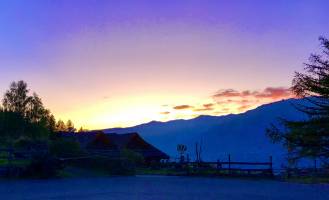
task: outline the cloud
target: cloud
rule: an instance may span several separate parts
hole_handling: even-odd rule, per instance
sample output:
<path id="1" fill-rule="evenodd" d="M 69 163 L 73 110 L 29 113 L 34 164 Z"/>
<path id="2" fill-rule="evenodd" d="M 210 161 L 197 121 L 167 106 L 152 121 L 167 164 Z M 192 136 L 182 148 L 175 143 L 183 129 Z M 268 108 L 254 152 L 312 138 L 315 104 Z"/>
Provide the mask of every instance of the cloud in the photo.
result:
<path id="1" fill-rule="evenodd" d="M 231 103 L 244 104 L 252 102 L 255 102 L 255 100 L 252 101 L 247 99 L 228 99 L 224 100 L 219 100 L 215 103 L 220 104 L 226 104 Z"/>
<path id="2" fill-rule="evenodd" d="M 160 114 L 165 115 L 167 115 L 171 113 L 167 111 L 163 112 L 160 112 Z"/>
<path id="3" fill-rule="evenodd" d="M 252 106 L 248 105 L 243 105 L 239 107 L 238 108 L 239 111 L 244 111 L 250 108 Z"/>
<path id="4" fill-rule="evenodd" d="M 176 110 L 181 110 L 193 108 L 193 106 L 187 105 L 179 105 L 172 108 Z"/>
<path id="5" fill-rule="evenodd" d="M 237 91 L 233 89 L 228 89 L 224 90 L 220 90 L 215 94 L 213 96 L 214 98 L 223 97 L 239 97 L 241 94 Z"/>
<path id="6" fill-rule="evenodd" d="M 266 87 L 263 92 L 255 95 L 255 97 L 260 98 L 270 98 L 275 99 L 284 98 L 288 98 L 293 96 L 292 92 L 288 88 L 280 87 L 275 88 L 273 87 Z"/>
<path id="7" fill-rule="evenodd" d="M 246 99 L 244 99 L 239 102 L 243 103 L 249 103 L 250 101 Z"/>
<path id="8" fill-rule="evenodd" d="M 209 108 L 199 108 L 192 110 L 194 111 L 198 111 L 196 112 L 203 111 L 211 111 L 215 109 L 211 107 L 207 107 Z"/>
<path id="9" fill-rule="evenodd" d="M 223 114 L 227 114 L 227 112 L 221 111 L 217 111 L 215 112 L 212 113 L 216 115 Z"/>
<path id="10" fill-rule="evenodd" d="M 209 103 L 207 104 L 203 104 L 203 107 L 208 108 L 210 108 L 214 106 L 214 104 L 213 103 Z"/>
<path id="11" fill-rule="evenodd" d="M 209 103 L 201 105 L 204 107 L 194 109 L 193 111 L 199 112 L 202 111 L 211 111 L 215 109 L 213 108 L 215 104 L 211 103 Z"/>
<path id="12" fill-rule="evenodd" d="M 217 91 L 216 93 L 212 95 L 212 101 L 209 101 L 209 99 L 203 103 L 174 105 L 170 104 L 161 105 L 164 107 L 172 108 L 174 110 L 184 110 L 193 111 L 195 115 L 202 114 L 215 114 L 217 115 L 233 113 L 240 113 L 256 107 L 263 104 L 271 102 L 294 97 L 292 93 L 289 88 L 283 87 L 267 87 L 262 90 L 244 90 L 226 89 Z M 170 112 L 161 112 L 162 115 L 167 115 L 176 112 Z M 182 111 L 178 113 L 183 113 Z"/>
<path id="13" fill-rule="evenodd" d="M 230 89 L 220 90 L 213 95 L 211 96 L 215 99 L 232 98 L 241 98 L 252 97 L 258 99 L 272 99 L 274 100 L 293 97 L 293 95 L 289 88 L 281 87 L 268 87 L 261 91 L 253 90 L 245 90 L 240 92 L 236 90 L 232 89 Z M 228 99 L 227 102 L 230 103 L 235 101 L 236 100 Z M 222 101 L 217 101 L 217 103 L 222 103 Z"/>

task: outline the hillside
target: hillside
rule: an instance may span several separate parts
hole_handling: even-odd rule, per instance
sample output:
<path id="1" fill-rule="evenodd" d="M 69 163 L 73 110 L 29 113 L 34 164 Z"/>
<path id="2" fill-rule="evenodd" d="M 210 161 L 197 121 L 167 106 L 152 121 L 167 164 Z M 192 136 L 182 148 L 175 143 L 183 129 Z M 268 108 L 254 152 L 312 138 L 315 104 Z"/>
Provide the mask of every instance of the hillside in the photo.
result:
<path id="1" fill-rule="evenodd" d="M 227 158 L 227 154 L 230 153 L 233 160 L 259 160 L 266 161 L 270 155 L 272 155 L 276 166 L 280 166 L 283 162 L 285 154 L 284 148 L 278 144 L 272 144 L 265 132 L 266 127 L 271 123 L 278 123 L 278 118 L 295 119 L 303 119 L 305 116 L 294 108 L 292 104 L 306 104 L 305 100 L 297 99 L 288 99 L 264 105 L 244 113 L 234 115 L 232 114 L 224 116 L 200 116 L 196 118 L 188 120 L 176 120 L 165 122 L 158 122 L 154 121 L 136 126 L 127 128 L 122 128 L 106 129 L 105 132 L 108 133 L 114 132 L 118 133 L 137 132 L 148 141 L 171 156 L 177 157 L 176 144 L 186 144 L 191 158 L 194 159 L 195 143 L 202 141 L 204 150 L 202 156 L 204 160 L 215 160 L 219 159 L 223 160 Z"/>

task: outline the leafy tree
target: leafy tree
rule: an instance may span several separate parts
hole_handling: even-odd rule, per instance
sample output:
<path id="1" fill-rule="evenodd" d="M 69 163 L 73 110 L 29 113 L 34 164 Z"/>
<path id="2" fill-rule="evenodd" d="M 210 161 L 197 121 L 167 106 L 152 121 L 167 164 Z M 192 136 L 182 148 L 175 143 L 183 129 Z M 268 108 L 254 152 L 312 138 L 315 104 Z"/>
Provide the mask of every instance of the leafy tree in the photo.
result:
<path id="1" fill-rule="evenodd" d="M 59 120 L 58 120 L 58 122 L 56 124 L 56 129 L 54 129 L 58 132 L 64 131 L 62 132 L 67 131 L 67 128 L 65 123 L 63 122 L 65 121 Z"/>
<path id="2" fill-rule="evenodd" d="M 46 110 L 43 105 L 41 98 L 35 93 L 33 93 L 33 96 L 29 97 L 29 101 L 27 102 L 26 109 L 26 114 L 25 114 L 28 119 L 32 122 L 38 122 L 47 115 L 49 111 Z"/>
<path id="3" fill-rule="evenodd" d="M 25 114 L 27 106 L 31 99 L 28 95 L 29 90 L 27 88 L 27 84 L 23 81 L 19 81 L 17 82 L 12 82 L 10 86 L 9 90 L 7 90 L 4 96 L 3 102 L 3 106 L 6 111 L 16 112 L 18 113 Z"/>
<path id="4" fill-rule="evenodd" d="M 83 127 L 81 126 L 78 131 L 78 133 L 80 133 L 84 131 Z"/>
<path id="5" fill-rule="evenodd" d="M 80 143 L 73 139 L 69 138 L 58 138 L 54 140 L 53 140 L 50 145 L 50 151 L 54 156 L 61 157 L 69 157 L 78 156 L 83 154 L 83 152 L 80 146 Z"/>
<path id="6" fill-rule="evenodd" d="M 41 98 L 34 92 L 30 97 L 29 90 L 26 83 L 23 81 L 19 81 L 11 83 L 9 90 L 7 90 L 2 101 L 3 103 L 3 108 L 0 112 L 0 137 L 5 141 L 14 141 L 22 136 L 29 137 L 32 139 L 43 138 L 47 138 L 54 129 L 54 122 L 55 120 L 53 115 L 51 115 L 50 111 L 44 108 Z"/>
<path id="7" fill-rule="evenodd" d="M 88 131 L 88 129 L 86 129 L 81 126 L 78 131 L 78 133 L 80 133 Z"/>
<path id="8" fill-rule="evenodd" d="M 24 131 L 27 127 L 27 121 L 23 118 L 21 114 L 9 111 L 0 111 L 0 144 L 5 145 L 7 145 L 9 141 L 14 140 L 18 138 L 25 133 Z"/>
<path id="9" fill-rule="evenodd" d="M 295 105 L 296 108 L 307 115 L 307 119 L 300 121 L 293 121 L 282 119 L 282 123 L 284 126 L 284 130 L 272 125 L 267 131 L 267 132 L 274 142 L 278 142 L 283 141 L 287 148 L 292 159 L 296 159 L 304 157 L 319 158 L 325 160 L 329 159 L 329 40 L 321 36 L 319 39 L 321 43 L 322 50 L 320 54 L 312 54 L 309 59 L 309 63 L 305 63 L 305 73 L 296 72 L 292 84 L 292 90 L 294 94 L 301 98 L 304 98 L 310 103 L 302 105 L 301 104 Z"/>
<path id="10" fill-rule="evenodd" d="M 76 127 L 75 129 L 73 122 L 70 120 L 68 120 L 66 124 L 67 131 L 70 132 L 75 132 L 76 131 Z"/>
<path id="11" fill-rule="evenodd" d="M 48 128 L 52 133 L 55 132 L 56 128 L 56 120 L 53 114 L 49 114 L 48 116 L 47 114 L 47 120 L 46 118 L 47 122 L 47 126 Z"/>

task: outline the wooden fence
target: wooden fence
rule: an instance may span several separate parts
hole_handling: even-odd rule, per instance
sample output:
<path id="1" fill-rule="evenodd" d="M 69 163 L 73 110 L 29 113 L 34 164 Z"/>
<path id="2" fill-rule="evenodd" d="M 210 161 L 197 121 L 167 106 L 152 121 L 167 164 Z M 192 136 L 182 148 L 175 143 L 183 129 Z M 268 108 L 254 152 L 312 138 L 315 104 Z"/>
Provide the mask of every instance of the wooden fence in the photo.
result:
<path id="1" fill-rule="evenodd" d="M 166 163 L 170 166 L 179 165 L 192 167 L 194 171 L 200 172 L 208 170 L 215 170 L 217 175 L 236 176 L 269 176 L 273 176 L 273 161 L 272 156 L 269 157 L 269 161 L 267 162 L 250 162 L 232 161 L 231 156 L 232 155 L 228 155 L 228 157 L 227 161 L 222 161 L 218 160 L 213 162 L 192 162 L 188 161 L 184 162 L 172 162 Z"/>

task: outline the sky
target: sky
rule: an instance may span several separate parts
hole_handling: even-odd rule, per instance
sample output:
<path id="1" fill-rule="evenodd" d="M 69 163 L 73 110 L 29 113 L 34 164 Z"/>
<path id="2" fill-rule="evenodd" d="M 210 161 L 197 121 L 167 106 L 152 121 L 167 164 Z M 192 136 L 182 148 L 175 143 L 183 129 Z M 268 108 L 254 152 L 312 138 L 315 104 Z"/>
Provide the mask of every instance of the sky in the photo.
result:
<path id="1" fill-rule="evenodd" d="M 112 1 L 107 0 L 4 0 L 0 2 L 0 94 L 4 93 L 12 81 L 25 80 L 28 84 L 30 89 L 40 95 L 46 107 L 50 109 L 57 119 L 72 120 L 76 126 L 91 129 L 132 126 L 154 120 L 165 121 L 176 119 L 187 119 L 202 115 L 223 115 L 231 113 L 240 113 L 263 104 L 293 97 L 289 89 L 295 71 L 301 71 L 310 54 L 318 51 L 320 46 L 318 36 L 329 36 L 329 1 L 325 0 L 198 0 L 133 0 Z"/>

